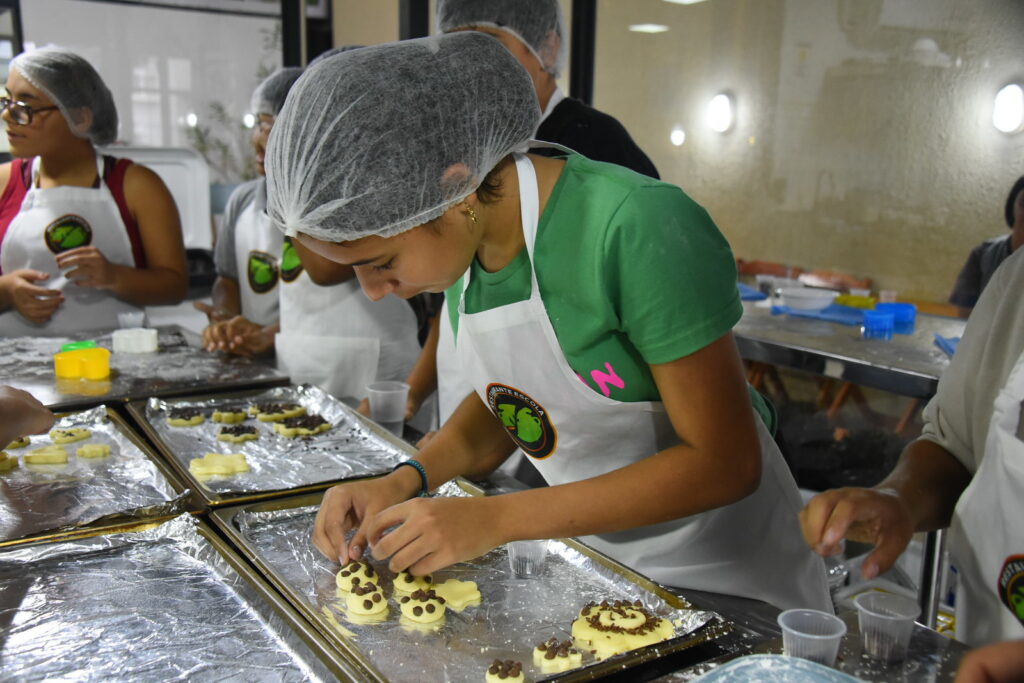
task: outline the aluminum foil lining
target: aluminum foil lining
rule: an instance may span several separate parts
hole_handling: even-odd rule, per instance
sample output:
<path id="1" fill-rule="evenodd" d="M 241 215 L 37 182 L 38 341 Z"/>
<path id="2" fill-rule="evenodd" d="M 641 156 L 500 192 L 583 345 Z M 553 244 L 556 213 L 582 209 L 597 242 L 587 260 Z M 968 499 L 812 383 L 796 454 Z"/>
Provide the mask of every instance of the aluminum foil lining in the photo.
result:
<path id="1" fill-rule="evenodd" d="M 151 530 L 46 545 L 25 546 L 0 554 L 0 652 L 4 680 L 179 681 L 287 681 L 334 680 L 328 671 L 286 623 L 196 530 L 196 521 L 184 515 Z"/>
<path id="2" fill-rule="evenodd" d="M 185 494 L 178 494 L 152 461 L 107 416 L 106 409 L 101 406 L 90 410 L 71 414 L 58 420 L 52 429 L 85 428 L 91 431 L 90 438 L 64 445 L 69 455 L 67 464 L 57 465 L 27 464 L 23 456 L 37 448 L 54 445 L 47 435 L 31 436 L 29 446 L 7 450 L 9 457 L 19 457 L 19 467 L 0 475 L 0 539 L 11 540 L 42 532 L 83 525 L 119 513 L 132 517 L 165 515 L 177 512 Z M 105 444 L 110 446 L 110 455 L 98 458 L 77 457 L 76 450 L 86 444 Z"/>
<path id="3" fill-rule="evenodd" d="M 682 636 L 717 618 L 712 612 L 674 608 L 624 575 L 618 573 L 562 542 L 550 541 L 543 575 L 539 578 L 517 579 L 512 575 L 506 547 L 500 547 L 476 559 L 434 573 L 434 584 L 453 579 L 476 581 L 482 596 L 481 604 L 457 613 L 448 610 L 443 626 L 436 632 L 413 630 L 401 622 L 390 584 L 395 574 L 387 569 L 386 562 L 372 560 L 391 603 L 387 621 L 370 625 L 353 624 L 344 614 L 344 602 L 337 599 L 335 575 L 339 567 L 322 556 L 311 543 L 316 506 L 264 512 L 239 511 L 234 518 L 235 526 L 264 562 L 320 616 L 327 610 L 326 623 L 336 622 L 340 633 L 358 648 L 364 658 L 390 681 L 482 681 L 493 659 L 521 661 L 527 681 L 547 677 L 532 665 L 532 648 L 550 638 L 571 639 L 571 625 L 586 602 L 619 599 L 637 600 L 674 624 L 677 636 Z M 466 495 L 451 482 L 441 487 L 440 495 Z M 593 657 L 585 653 L 584 666 L 595 663 Z"/>
<path id="4" fill-rule="evenodd" d="M 281 490 L 336 480 L 386 473 L 408 456 L 404 450 L 370 429 L 347 405 L 315 386 L 304 385 L 277 388 L 244 397 L 229 397 L 187 401 L 150 399 L 144 415 L 172 455 L 187 471 L 191 460 L 212 453 L 244 453 L 251 469 L 244 473 L 197 480 L 201 487 L 217 493 L 245 493 Z M 256 402 L 299 403 L 306 407 L 307 414 L 318 414 L 333 425 L 330 430 L 310 437 L 286 438 L 274 431 L 273 424 L 249 418 L 241 424 L 255 426 L 259 432 L 259 439 L 236 444 L 217 440 L 217 436 L 224 425 L 210 421 L 212 411 L 243 411 Z M 168 408 L 194 407 L 201 409 L 207 418 L 202 424 L 192 427 L 173 427 L 167 421 Z"/>

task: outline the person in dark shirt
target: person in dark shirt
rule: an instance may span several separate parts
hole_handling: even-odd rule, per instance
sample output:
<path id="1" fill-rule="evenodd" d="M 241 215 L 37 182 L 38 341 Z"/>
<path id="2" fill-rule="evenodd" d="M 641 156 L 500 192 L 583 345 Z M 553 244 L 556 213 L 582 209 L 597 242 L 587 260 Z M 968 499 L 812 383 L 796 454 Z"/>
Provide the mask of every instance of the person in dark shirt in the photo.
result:
<path id="1" fill-rule="evenodd" d="M 1024 176 L 1020 176 L 1014 184 L 1007 198 L 1004 210 L 1005 221 L 1011 230 L 1010 234 L 987 240 L 973 249 L 958 276 L 952 292 L 949 298 L 949 302 L 959 307 L 962 315 L 966 316 L 975 305 L 982 292 L 997 268 L 1010 254 L 1024 244 Z"/>

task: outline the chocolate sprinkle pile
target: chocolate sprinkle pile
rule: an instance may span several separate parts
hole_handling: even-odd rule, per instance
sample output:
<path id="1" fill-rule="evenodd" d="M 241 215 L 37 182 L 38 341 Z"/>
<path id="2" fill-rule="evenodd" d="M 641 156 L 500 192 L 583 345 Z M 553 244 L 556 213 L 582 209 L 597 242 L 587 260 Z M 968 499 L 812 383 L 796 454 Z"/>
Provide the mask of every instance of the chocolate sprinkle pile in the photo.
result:
<path id="1" fill-rule="evenodd" d="M 299 407 L 299 404 L 289 403 L 259 403 L 254 406 L 259 413 L 266 414 L 281 414 L 295 409 Z"/>
<path id="2" fill-rule="evenodd" d="M 516 678 L 520 676 L 522 671 L 522 663 L 509 660 L 503 660 L 495 659 L 489 668 L 487 672 L 493 675 L 497 675 L 499 679 Z"/>
<path id="3" fill-rule="evenodd" d="M 298 416 L 285 419 L 282 423 L 286 428 L 303 428 L 312 430 L 318 428 L 320 425 L 327 424 L 327 421 L 319 415 L 312 414 L 308 415 Z"/>
<path id="4" fill-rule="evenodd" d="M 250 425 L 244 425 L 241 424 L 237 425 L 221 427 L 221 434 L 233 436 L 239 436 L 253 434 L 257 434 L 258 432 L 257 427 Z"/>
<path id="5" fill-rule="evenodd" d="M 567 657 L 571 654 L 577 654 L 578 650 L 574 648 L 572 640 L 560 641 L 555 637 L 536 646 L 538 650 L 544 652 L 544 658 L 549 660 L 558 657 Z"/>
<path id="6" fill-rule="evenodd" d="M 168 419 L 174 419 L 189 420 L 197 416 L 202 416 L 203 414 L 201 410 L 193 407 L 178 407 L 168 409 Z"/>
<path id="7" fill-rule="evenodd" d="M 378 586 L 372 582 L 368 582 L 363 585 L 354 585 L 352 590 L 353 593 L 359 596 L 378 592 Z M 354 584 L 358 579 L 353 580 Z"/>
<path id="8" fill-rule="evenodd" d="M 655 630 L 661 622 L 661 618 L 655 615 L 644 607 L 640 599 L 633 602 L 616 600 L 613 604 L 605 600 L 600 605 L 600 609 L 591 614 L 591 609 L 599 606 L 592 601 L 586 605 L 581 612 L 581 616 L 597 631 L 635 635 L 641 635 Z M 645 622 L 636 628 L 625 628 L 615 625 L 606 626 L 600 623 L 600 611 L 611 611 L 627 618 L 626 608 L 641 613 L 645 618 Z"/>

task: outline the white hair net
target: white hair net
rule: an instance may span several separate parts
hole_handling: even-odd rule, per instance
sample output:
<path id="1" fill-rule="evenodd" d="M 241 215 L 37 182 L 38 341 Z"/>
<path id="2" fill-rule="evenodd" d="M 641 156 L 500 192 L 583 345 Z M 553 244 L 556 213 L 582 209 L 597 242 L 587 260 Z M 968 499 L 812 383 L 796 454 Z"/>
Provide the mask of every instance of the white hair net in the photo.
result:
<path id="1" fill-rule="evenodd" d="M 527 144 L 539 120 L 538 102 L 529 76 L 508 50 L 491 37 L 474 31 L 379 45 L 335 55 L 307 69 L 291 93 L 270 134 L 266 160 L 269 217 L 290 236 L 300 232 L 331 242 L 352 241 L 368 235 L 393 236 L 437 217 L 472 193 L 503 157 Z"/>
<path id="2" fill-rule="evenodd" d="M 446 33 L 456 30 L 483 26 L 496 28 L 511 34 L 521 41 L 538 59 L 545 70 L 557 76 L 563 71 L 566 62 L 567 46 L 564 18 L 558 0 L 437 0 L 436 19 L 439 31 Z"/>
<path id="3" fill-rule="evenodd" d="M 260 83 L 253 93 L 251 101 L 251 111 L 256 114 L 268 114 L 276 117 L 280 112 L 290 89 L 302 74 L 303 69 L 299 67 L 284 67 L 278 69 Z"/>
<path id="4" fill-rule="evenodd" d="M 10 67 L 17 70 L 30 84 L 44 93 L 59 109 L 71 130 L 76 136 L 89 139 L 94 145 L 105 146 L 115 141 L 118 129 L 118 116 L 112 95 L 95 69 L 83 58 L 65 49 L 54 47 L 47 47 L 29 52 L 21 53 L 11 61 Z M 88 109 L 91 113 L 91 120 L 83 114 L 82 109 Z"/>

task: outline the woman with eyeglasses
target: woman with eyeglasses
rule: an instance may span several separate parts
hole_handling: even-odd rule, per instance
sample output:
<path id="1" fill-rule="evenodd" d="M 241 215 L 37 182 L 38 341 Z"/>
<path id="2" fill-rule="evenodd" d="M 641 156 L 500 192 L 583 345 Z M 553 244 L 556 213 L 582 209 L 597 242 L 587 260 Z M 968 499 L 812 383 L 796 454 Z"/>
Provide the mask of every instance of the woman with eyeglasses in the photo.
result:
<path id="1" fill-rule="evenodd" d="M 80 330 L 117 327 L 117 313 L 139 310 L 140 306 L 178 303 L 186 296 L 187 270 L 178 212 L 170 193 L 155 172 L 127 160 L 101 155 L 96 148 L 114 142 L 119 122 L 113 99 L 98 73 L 82 57 L 60 48 L 46 48 L 18 55 L 10 64 L 5 93 L 0 102 L 13 162 L 0 166 L 0 306 L 0 336 L 57 336 Z"/>

